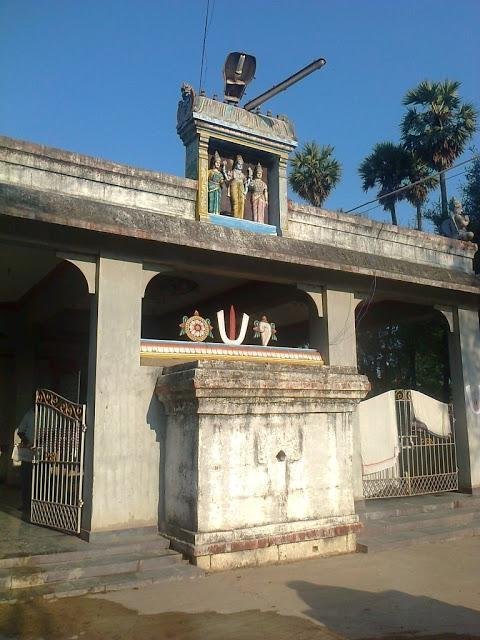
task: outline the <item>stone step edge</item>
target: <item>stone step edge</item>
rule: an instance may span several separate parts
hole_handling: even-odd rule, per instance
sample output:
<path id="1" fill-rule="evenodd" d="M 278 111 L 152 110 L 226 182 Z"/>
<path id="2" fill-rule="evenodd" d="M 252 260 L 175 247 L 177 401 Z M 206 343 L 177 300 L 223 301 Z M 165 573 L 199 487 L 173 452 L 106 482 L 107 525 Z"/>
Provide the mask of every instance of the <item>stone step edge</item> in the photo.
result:
<path id="1" fill-rule="evenodd" d="M 36 587 L 0 591 L 0 604 L 13 604 L 31 601 L 37 599 L 55 599 L 124 590 L 142 588 L 163 582 L 186 579 L 197 579 L 202 577 L 206 574 L 197 567 L 187 564 L 178 564 L 160 570 L 141 573 L 131 573 L 117 574 L 110 576 L 101 576 L 94 578 L 85 578 L 74 581 L 54 583 L 50 583 Z"/>
<path id="2" fill-rule="evenodd" d="M 436 533 L 426 532 L 412 532 L 412 535 L 403 539 L 399 539 L 393 535 L 390 536 L 386 535 L 374 540 L 369 540 L 367 536 L 357 540 L 357 546 L 356 551 L 359 553 L 365 553 L 385 551 L 396 548 L 412 546 L 412 545 L 454 541 L 459 539 L 480 536 L 480 522 L 479 526 L 471 527 L 460 527 L 456 529 L 447 530 Z"/>
<path id="3" fill-rule="evenodd" d="M 446 521 L 453 526 L 462 522 L 468 523 L 473 520 L 480 519 L 480 511 L 474 510 L 463 510 L 453 511 L 439 513 L 433 512 L 398 516 L 387 518 L 379 519 L 363 522 L 363 529 L 362 534 L 366 534 L 369 532 L 376 533 L 384 531 L 386 533 L 390 531 L 414 530 L 423 526 L 428 526 L 438 524 Z"/>
<path id="4" fill-rule="evenodd" d="M 469 495 L 459 494 L 459 498 L 453 498 L 447 501 L 439 500 L 437 503 L 433 502 L 426 504 L 422 504 L 414 505 L 410 504 L 403 506 L 394 506 L 376 510 L 372 509 L 366 510 L 365 507 L 358 508 L 356 512 L 362 522 L 385 517 L 398 517 L 404 515 L 410 515 L 416 513 L 429 513 L 441 510 L 448 511 L 462 510 L 469 506 L 480 511 L 480 495 Z M 389 499 L 385 498 L 377 501 L 394 501 L 401 500 L 404 498 L 393 498 Z M 404 499 L 413 499 L 416 497 L 420 498 L 423 496 L 409 496 Z M 378 502 L 375 500 L 367 500 L 369 505 Z"/>
<path id="5" fill-rule="evenodd" d="M 161 550 L 169 550 L 170 541 L 164 538 L 152 539 L 141 542 L 126 543 L 104 547 L 93 544 L 85 543 L 87 545 L 85 549 L 79 550 L 29 555 L 5 557 L 0 558 L 0 569 L 27 566 L 31 567 L 66 562 L 74 562 L 86 559 L 94 559 L 99 557 L 112 556 L 145 551 L 148 552 L 156 549 Z"/>
<path id="6" fill-rule="evenodd" d="M 169 567 L 187 564 L 180 553 L 173 553 L 144 557 L 127 557 L 116 560 L 105 559 L 103 563 L 89 561 L 83 564 L 66 564 L 57 567 L 53 565 L 44 570 L 45 564 L 39 572 L 37 567 L 22 567 L 11 570 L 1 570 L 0 575 L 0 589 L 19 589 L 67 581 L 74 582 L 80 579 L 120 575 L 124 573 L 136 573 L 141 574 L 146 572 L 160 570 Z"/>

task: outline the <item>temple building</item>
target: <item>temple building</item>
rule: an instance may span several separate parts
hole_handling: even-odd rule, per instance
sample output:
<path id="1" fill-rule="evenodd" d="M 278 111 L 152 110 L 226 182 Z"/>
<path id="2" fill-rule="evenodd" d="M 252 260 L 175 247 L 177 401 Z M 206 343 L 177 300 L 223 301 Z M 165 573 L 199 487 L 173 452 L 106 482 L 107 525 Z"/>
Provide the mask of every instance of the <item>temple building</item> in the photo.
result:
<path id="1" fill-rule="evenodd" d="M 36 407 L 36 437 L 33 467 L 32 520 L 94 541 L 126 531 L 157 531 L 197 566 L 211 570 L 354 551 L 360 524 L 355 505 L 383 490 L 423 492 L 456 489 L 470 493 L 480 489 L 480 412 L 472 409 L 472 392 L 480 383 L 479 281 L 471 266 L 476 245 L 289 201 L 287 197 L 287 161 L 297 142 L 293 125 L 287 118 L 263 115 L 200 95 L 184 84 L 177 114 L 177 131 L 186 149 L 185 177 L 171 176 L 4 137 L 0 138 L 0 403 L 1 481 L 15 483 L 16 472 L 9 461 L 14 429 L 33 403 Z M 450 457 L 445 466 L 414 467 L 411 452 L 392 449 L 397 471 L 393 475 L 377 464 L 368 471 L 359 425 L 370 382 L 358 372 L 356 323 L 360 308 L 374 304 L 443 323 L 448 343 L 454 429 L 418 431 L 424 452 L 437 437 Z M 366 414 L 379 434 L 385 419 L 382 408 Z"/>

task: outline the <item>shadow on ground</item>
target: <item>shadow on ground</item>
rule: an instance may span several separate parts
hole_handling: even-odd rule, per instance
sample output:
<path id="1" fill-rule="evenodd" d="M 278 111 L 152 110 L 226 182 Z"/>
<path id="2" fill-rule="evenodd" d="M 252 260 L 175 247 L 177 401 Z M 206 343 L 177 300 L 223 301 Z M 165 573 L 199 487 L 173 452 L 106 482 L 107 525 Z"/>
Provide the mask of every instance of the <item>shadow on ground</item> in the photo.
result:
<path id="1" fill-rule="evenodd" d="M 310 608 L 303 613 L 324 625 L 329 629 L 351 640 L 405 640 L 409 639 L 426 640 L 480 640 L 480 612 L 460 606 L 456 606 L 427 597 L 412 595 L 394 590 L 375 593 L 334 586 L 319 585 L 304 581 L 294 581 L 287 583 Z"/>
<path id="2" fill-rule="evenodd" d="M 100 599 L 79 597 L 53 601 L 37 600 L 22 604 L 0 606 L 0 639 L 39 640 L 70 640 L 75 637 L 81 640 L 290 640 L 339 640 L 339 636 L 321 628 L 315 623 L 303 618 L 279 615 L 272 612 L 246 611 L 230 614 L 207 612 L 191 614 L 176 612 L 142 615 L 119 604 Z"/>

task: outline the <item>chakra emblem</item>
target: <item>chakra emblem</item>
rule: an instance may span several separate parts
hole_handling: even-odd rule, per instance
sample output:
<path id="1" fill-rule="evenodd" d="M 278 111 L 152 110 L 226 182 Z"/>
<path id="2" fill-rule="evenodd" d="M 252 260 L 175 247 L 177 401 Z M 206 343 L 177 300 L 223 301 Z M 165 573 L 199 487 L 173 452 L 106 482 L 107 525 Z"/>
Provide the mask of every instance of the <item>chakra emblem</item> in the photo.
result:
<path id="1" fill-rule="evenodd" d="M 199 313 L 196 309 L 192 317 L 184 316 L 181 324 L 180 325 L 180 336 L 186 335 L 192 341 L 197 342 L 201 342 L 205 341 L 207 337 L 213 338 L 212 327 L 209 319 L 205 319 L 199 315 Z"/>

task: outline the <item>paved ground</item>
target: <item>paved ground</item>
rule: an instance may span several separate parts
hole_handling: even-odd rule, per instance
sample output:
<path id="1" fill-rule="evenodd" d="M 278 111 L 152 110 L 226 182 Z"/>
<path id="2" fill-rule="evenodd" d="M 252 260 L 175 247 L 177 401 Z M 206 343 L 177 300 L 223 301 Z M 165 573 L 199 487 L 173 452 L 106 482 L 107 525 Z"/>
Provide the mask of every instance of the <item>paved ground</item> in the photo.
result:
<path id="1" fill-rule="evenodd" d="M 1 484 L 0 489 L 0 558 L 7 557 L 68 551 L 76 551 L 88 548 L 88 544 L 74 536 L 65 535 L 60 532 L 42 527 L 35 526 L 23 521 L 20 506 L 20 490 Z"/>
<path id="2" fill-rule="evenodd" d="M 233 640 L 330 640 L 341 637 L 353 640 L 379 638 L 391 640 L 417 638 L 436 640 L 480 639 L 480 537 L 444 544 L 430 544 L 374 554 L 361 554 L 213 574 L 199 580 L 168 583 L 146 589 L 49 602 L 42 601 L 21 605 L 6 605 L 0 608 L 0 638 L 28 638 L 100 640 L 118 639 Z"/>

